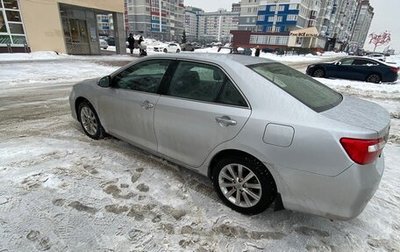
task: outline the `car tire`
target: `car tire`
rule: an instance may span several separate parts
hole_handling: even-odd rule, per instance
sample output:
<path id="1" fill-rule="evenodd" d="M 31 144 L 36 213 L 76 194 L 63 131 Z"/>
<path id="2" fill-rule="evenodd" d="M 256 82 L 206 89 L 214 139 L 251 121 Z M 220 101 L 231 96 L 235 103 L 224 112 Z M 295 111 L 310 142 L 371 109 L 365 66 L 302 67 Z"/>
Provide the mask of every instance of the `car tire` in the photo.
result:
<path id="1" fill-rule="evenodd" d="M 163 50 L 164 53 L 168 53 L 168 50 L 166 49 Z"/>
<path id="2" fill-rule="evenodd" d="M 269 207 L 274 200 L 277 194 L 276 184 L 271 174 L 265 166 L 257 159 L 247 156 L 229 156 L 221 159 L 217 162 L 213 168 L 212 178 L 214 187 L 220 199 L 228 206 L 234 210 L 241 213 L 250 215 L 260 213 Z M 243 170 L 240 173 L 239 169 Z M 231 173 L 232 170 L 234 174 Z"/>
<path id="3" fill-rule="evenodd" d="M 79 120 L 81 124 L 83 131 L 84 129 L 85 134 L 91 138 L 96 140 L 104 138 L 105 134 L 105 131 L 101 124 L 97 114 L 95 110 L 92 105 L 88 102 L 84 101 L 84 102 L 80 103 L 78 107 L 78 112 Z"/>
<path id="4" fill-rule="evenodd" d="M 371 74 L 367 77 L 366 81 L 372 83 L 380 83 L 381 81 L 381 77 L 377 74 Z"/>
<path id="5" fill-rule="evenodd" d="M 178 49 L 177 48 L 176 53 L 180 53 L 180 49 Z"/>
<path id="6" fill-rule="evenodd" d="M 319 78 L 323 78 L 325 77 L 325 73 L 323 69 L 319 68 L 318 68 L 314 70 L 312 74 L 313 77 Z"/>

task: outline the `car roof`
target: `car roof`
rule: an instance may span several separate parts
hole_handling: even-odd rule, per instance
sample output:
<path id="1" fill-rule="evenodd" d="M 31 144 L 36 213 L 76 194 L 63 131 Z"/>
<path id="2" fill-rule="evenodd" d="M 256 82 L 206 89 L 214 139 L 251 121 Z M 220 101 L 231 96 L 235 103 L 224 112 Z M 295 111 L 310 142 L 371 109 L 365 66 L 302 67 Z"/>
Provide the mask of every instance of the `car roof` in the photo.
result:
<path id="1" fill-rule="evenodd" d="M 180 53 L 178 54 L 164 54 L 148 56 L 147 59 L 166 59 L 166 58 L 170 59 L 172 58 L 180 60 L 191 60 L 206 61 L 214 63 L 221 65 L 228 65 L 231 63 L 238 63 L 244 65 L 251 65 L 263 63 L 271 63 L 275 61 L 269 59 L 257 57 L 253 57 L 244 55 L 231 54 L 215 53 Z"/>

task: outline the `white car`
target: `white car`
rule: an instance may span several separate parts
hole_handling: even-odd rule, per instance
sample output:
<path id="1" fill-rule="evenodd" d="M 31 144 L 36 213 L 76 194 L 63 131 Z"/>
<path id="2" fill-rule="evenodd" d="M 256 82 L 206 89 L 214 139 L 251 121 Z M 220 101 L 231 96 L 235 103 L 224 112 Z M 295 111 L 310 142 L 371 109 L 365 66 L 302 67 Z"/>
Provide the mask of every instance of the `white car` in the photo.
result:
<path id="1" fill-rule="evenodd" d="M 181 48 L 179 44 L 175 43 L 170 43 L 166 45 L 162 45 L 156 46 L 154 48 L 155 53 L 156 52 L 173 53 L 177 53 L 181 52 Z"/>
<path id="2" fill-rule="evenodd" d="M 103 39 L 99 39 L 100 48 L 103 49 L 107 49 L 108 47 L 108 45 L 107 41 Z"/>
<path id="3" fill-rule="evenodd" d="M 373 53 L 366 56 L 377 60 L 379 60 L 385 62 L 386 60 L 386 58 L 384 54 L 380 53 Z"/>

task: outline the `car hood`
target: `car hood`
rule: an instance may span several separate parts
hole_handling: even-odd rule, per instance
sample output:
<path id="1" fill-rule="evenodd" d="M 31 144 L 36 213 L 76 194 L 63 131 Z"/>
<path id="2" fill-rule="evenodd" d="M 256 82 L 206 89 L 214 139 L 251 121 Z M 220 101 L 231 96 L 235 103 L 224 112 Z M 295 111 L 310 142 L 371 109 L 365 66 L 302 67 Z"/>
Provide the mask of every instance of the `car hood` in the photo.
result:
<path id="1" fill-rule="evenodd" d="M 97 85 L 99 80 L 102 78 L 97 77 L 99 78 L 95 78 L 87 79 L 77 83 L 76 86 L 80 86 L 82 85 L 86 86 L 91 85 L 89 86 L 93 85 Z"/>
<path id="2" fill-rule="evenodd" d="M 374 103 L 370 102 L 354 97 L 344 96 L 342 102 L 337 106 L 329 110 L 322 112 L 321 114 L 329 118 L 354 126 L 376 131 L 380 137 L 385 137 L 387 133 L 390 126 L 390 116 L 387 110 L 380 106 Z"/>

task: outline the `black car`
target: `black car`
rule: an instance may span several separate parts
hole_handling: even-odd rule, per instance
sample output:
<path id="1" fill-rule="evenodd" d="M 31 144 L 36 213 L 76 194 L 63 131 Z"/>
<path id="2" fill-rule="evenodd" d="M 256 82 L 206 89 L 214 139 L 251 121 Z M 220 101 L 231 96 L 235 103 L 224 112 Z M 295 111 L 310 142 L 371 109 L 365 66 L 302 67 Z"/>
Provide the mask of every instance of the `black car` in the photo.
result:
<path id="1" fill-rule="evenodd" d="M 395 82 L 398 78 L 399 67 L 385 63 L 381 61 L 373 59 L 361 57 L 347 57 L 333 63 L 327 63 L 313 64 L 308 66 L 306 73 L 314 77 L 327 78 L 337 78 L 344 79 L 365 81 L 374 83 L 387 82 Z"/>

